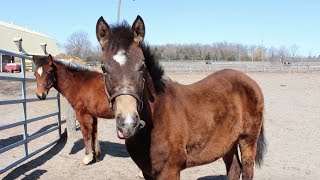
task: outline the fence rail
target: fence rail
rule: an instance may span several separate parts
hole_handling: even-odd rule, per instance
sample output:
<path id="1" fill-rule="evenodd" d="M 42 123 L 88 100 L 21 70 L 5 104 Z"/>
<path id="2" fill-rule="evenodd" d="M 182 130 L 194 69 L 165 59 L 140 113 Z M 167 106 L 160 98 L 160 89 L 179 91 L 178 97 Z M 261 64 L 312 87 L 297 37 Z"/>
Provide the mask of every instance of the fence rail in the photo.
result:
<path id="1" fill-rule="evenodd" d="M 165 71 L 169 73 L 208 73 L 216 71 L 227 68 L 231 69 L 235 69 L 244 72 L 274 72 L 289 73 L 293 72 L 304 73 L 309 73 L 320 72 L 320 62 L 296 62 L 288 64 L 277 63 L 273 62 L 216 62 L 210 61 L 207 63 L 204 61 L 159 61 L 164 67 Z"/>
<path id="2" fill-rule="evenodd" d="M 8 129 L 19 126 L 23 126 L 23 140 L 16 142 L 1 148 L 0 153 L 1 154 L 19 146 L 24 145 L 24 157 L 23 157 L 1 169 L 0 170 L 0 175 L 15 166 L 33 156 L 42 151 L 55 144 L 59 139 L 57 139 L 50 143 L 38 149 L 33 152 L 29 153 L 28 143 L 33 140 L 45 135 L 54 131 L 58 131 L 60 137 L 61 135 L 61 120 L 60 97 L 59 92 L 56 97 L 47 97 L 46 100 L 57 100 L 57 112 L 52 113 L 32 118 L 28 119 L 26 114 L 27 108 L 26 104 L 32 102 L 41 101 L 37 98 L 26 98 L 26 81 L 32 82 L 36 80 L 31 78 L 26 78 L 25 67 L 25 59 L 32 59 L 32 57 L 23 54 L 19 54 L 0 49 L 0 54 L 3 54 L 16 57 L 21 58 L 21 77 L 0 76 L 0 80 L 15 81 L 20 81 L 22 84 L 21 89 L 22 95 L 22 99 L 8 100 L 0 100 L 0 105 L 22 104 L 22 120 L 18 122 L 13 123 L 0 126 L 0 131 Z M 41 132 L 29 136 L 28 133 L 27 124 L 33 122 L 45 119 L 53 116 L 57 116 L 58 121 L 56 126 Z"/>

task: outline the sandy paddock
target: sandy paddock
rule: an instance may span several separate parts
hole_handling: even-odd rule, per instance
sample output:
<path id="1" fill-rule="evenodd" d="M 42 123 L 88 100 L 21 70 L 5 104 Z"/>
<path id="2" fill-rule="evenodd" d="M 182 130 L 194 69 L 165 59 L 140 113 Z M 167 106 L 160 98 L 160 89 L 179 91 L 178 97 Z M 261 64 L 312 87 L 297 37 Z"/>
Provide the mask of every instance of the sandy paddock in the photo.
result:
<path id="1" fill-rule="evenodd" d="M 320 175 L 319 169 L 320 165 L 320 77 L 320 73 L 310 74 L 250 73 L 249 75 L 258 82 L 264 92 L 266 105 L 265 120 L 265 130 L 268 146 L 263 165 L 260 169 L 256 168 L 255 179 L 319 179 Z M 84 147 L 80 131 L 68 138 L 63 138 L 59 143 L 4 173 L 0 175 L 0 179 L 121 179 L 140 179 L 138 175 L 139 170 L 127 154 L 123 140 L 118 139 L 115 132 L 115 122 L 111 120 L 99 119 L 99 137 L 102 150 L 102 160 L 86 167 L 81 164 L 84 153 Z M 225 170 L 222 159 L 210 164 L 187 169 L 182 172 L 181 179 L 187 180 L 197 179 L 208 180 L 225 179 Z M 22 105 L 0 106 L 0 125 L 21 120 L 21 109 Z M 28 104 L 28 118 L 55 111 L 56 107 L 55 100 Z M 22 96 L 19 92 L 20 84 L 0 80 L 0 100 L 9 99 L 18 99 Z M 18 127 L 0 132 L 0 148 L 22 138 L 22 128 Z M 1 168 L 23 155 L 22 146 L 0 155 L 0 164 Z M 51 127 L 56 122 L 56 118 L 51 118 L 28 125 L 28 133 L 32 134 Z M 58 137 L 57 132 L 53 132 L 46 136 L 30 143 L 29 148 L 30 152 L 53 140 Z M 173 79 L 184 84 L 189 84 L 204 77 L 204 75 L 168 75 Z M 35 97 L 35 83 L 28 83 L 28 97 Z M 65 110 L 62 110 L 62 118 L 65 114 Z M 49 94 L 55 94 L 54 90 Z M 66 100 L 62 99 L 63 105 Z M 66 127 L 65 122 L 62 127 Z M 32 77 L 31 73 L 27 75 Z"/>

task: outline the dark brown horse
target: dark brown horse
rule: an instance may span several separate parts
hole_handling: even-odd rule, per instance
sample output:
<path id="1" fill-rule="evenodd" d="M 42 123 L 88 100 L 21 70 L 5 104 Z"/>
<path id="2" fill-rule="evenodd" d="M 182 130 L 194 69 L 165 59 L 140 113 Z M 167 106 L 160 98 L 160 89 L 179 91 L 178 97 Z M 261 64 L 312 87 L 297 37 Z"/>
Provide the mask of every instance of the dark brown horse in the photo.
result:
<path id="1" fill-rule="evenodd" d="M 145 28 L 142 18 L 138 15 L 131 28 L 125 21 L 122 25 L 109 26 L 102 17 L 98 20 L 96 28 L 97 37 L 102 47 L 102 61 L 104 65 L 103 71 L 106 75 L 106 90 L 116 117 L 118 132 L 118 136 L 125 139 L 127 150 L 132 158 L 142 171 L 145 179 L 179 179 L 181 170 L 190 167 L 209 163 L 221 158 L 225 161 L 228 179 L 239 179 L 242 172 L 242 179 L 252 179 L 254 171 L 254 162 L 261 163 L 265 145 L 263 131 L 264 98 L 259 85 L 252 79 L 239 71 L 231 70 L 223 70 L 212 74 L 200 81 L 190 85 L 183 85 L 164 78 L 164 72 L 148 47 L 143 43 Z M 238 146 L 241 153 L 241 163 L 238 154 Z M 144 129 L 139 128 L 141 124 L 145 125 Z"/>
<path id="2" fill-rule="evenodd" d="M 97 124 L 97 117 L 106 118 L 114 118 L 114 114 L 111 110 L 109 104 L 108 99 L 105 93 L 104 80 L 102 73 L 91 70 L 87 67 L 65 62 L 62 60 L 54 60 L 50 54 L 49 56 L 33 56 L 33 60 L 36 66 L 35 69 L 34 74 L 36 78 L 37 86 L 37 90 L 36 94 L 39 99 L 45 99 L 51 87 L 53 87 L 65 97 L 71 105 L 75 111 L 77 120 L 79 122 L 85 145 L 85 153 L 84 164 L 87 164 L 98 159 L 100 155 L 100 148 L 98 139 Z"/>

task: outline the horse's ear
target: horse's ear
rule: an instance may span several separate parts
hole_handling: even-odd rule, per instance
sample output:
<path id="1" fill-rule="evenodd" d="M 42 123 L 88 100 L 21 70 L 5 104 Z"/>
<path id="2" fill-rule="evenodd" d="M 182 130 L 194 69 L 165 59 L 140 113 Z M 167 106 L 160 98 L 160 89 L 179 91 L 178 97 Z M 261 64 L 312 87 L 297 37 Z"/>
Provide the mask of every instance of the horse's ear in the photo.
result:
<path id="1" fill-rule="evenodd" d="M 53 58 L 50 53 L 47 58 L 47 61 L 49 65 L 52 65 L 53 61 Z"/>
<path id="2" fill-rule="evenodd" d="M 32 58 L 33 62 L 36 63 L 37 61 L 37 56 L 33 55 Z"/>
<path id="3" fill-rule="evenodd" d="M 144 40 L 145 32 L 145 27 L 143 19 L 138 15 L 134 22 L 133 21 L 132 29 L 134 33 L 134 41 L 137 43 L 139 43 L 143 41 Z"/>
<path id="4" fill-rule="evenodd" d="M 111 32 L 109 25 L 107 23 L 102 16 L 98 19 L 96 26 L 96 35 L 99 42 L 102 47 L 106 47 L 106 44 L 109 38 L 110 38 Z"/>

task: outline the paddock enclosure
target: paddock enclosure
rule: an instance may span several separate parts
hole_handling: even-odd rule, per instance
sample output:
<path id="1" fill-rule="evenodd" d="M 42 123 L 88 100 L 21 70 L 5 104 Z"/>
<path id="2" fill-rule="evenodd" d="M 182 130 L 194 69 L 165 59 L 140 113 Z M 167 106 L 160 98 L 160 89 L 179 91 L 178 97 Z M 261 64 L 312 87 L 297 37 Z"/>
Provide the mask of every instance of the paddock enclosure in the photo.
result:
<path id="1" fill-rule="evenodd" d="M 317 179 L 320 175 L 318 169 L 320 165 L 320 141 L 319 137 L 320 121 L 320 73 L 313 64 L 309 71 L 276 71 L 247 71 L 248 75 L 254 79 L 261 87 L 265 96 L 265 134 L 267 142 L 267 150 L 262 168 L 255 168 L 255 179 Z M 80 160 L 84 152 L 84 146 L 81 133 L 79 129 L 69 137 L 64 136 L 66 125 L 65 120 L 66 112 L 64 108 L 66 104 L 65 98 L 61 97 L 61 119 L 62 135 L 60 140 L 52 146 L 0 175 L 1 179 L 83 179 L 142 179 L 138 176 L 139 170 L 131 159 L 126 151 L 123 140 L 118 139 L 115 132 L 115 121 L 111 120 L 99 119 L 98 128 L 102 156 L 102 160 L 87 166 L 83 166 Z M 225 168 L 222 159 L 210 164 L 187 169 L 181 172 L 181 179 L 190 180 L 196 179 L 207 180 L 225 179 Z M 169 64 L 165 62 L 164 68 L 168 77 L 183 84 L 189 84 L 205 77 L 210 71 L 190 71 L 189 65 L 188 71 L 168 70 L 176 64 Z M 17 82 L 10 82 L 6 80 L 0 80 L 0 100 L 6 100 L 14 98 L 19 99 L 21 95 L 20 91 L 21 85 Z M 55 112 L 57 103 L 51 100 L 38 102 L 28 106 L 28 116 L 32 117 Z M 0 126 L 4 125 L 16 117 L 21 119 L 21 114 L 17 109 L 16 105 L 0 106 Z M 23 136 L 21 128 L 11 128 L 5 131 L 0 131 L 0 146 L 20 140 Z M 34 122 L 28 125 L 28 133 L 32 134 L 52 126 L 57 123 L 55 118 L 48 118 L 47 120 Z M 0 164 L 13 161 L 23 155 L 23 148 L 14 148 L 6 153 L 0 153 Z M 30 142 L 29 148 L 37 149 L 55 139 L 59 138 L 58 133 L 49 133 L 45 137 Z M 26 82 L 26 97 L 35 98 L 36 82 Z M 0 76 L 22 76 L 18 73 L 9 74 L 3 72 Z M 26 76 L 34 79 L 32 72 L 27 72 Z M 49 93 L 53 97 L 56 93 L 53 88 Z M 214 68 L 214 63 L 209 65 Z"/>

